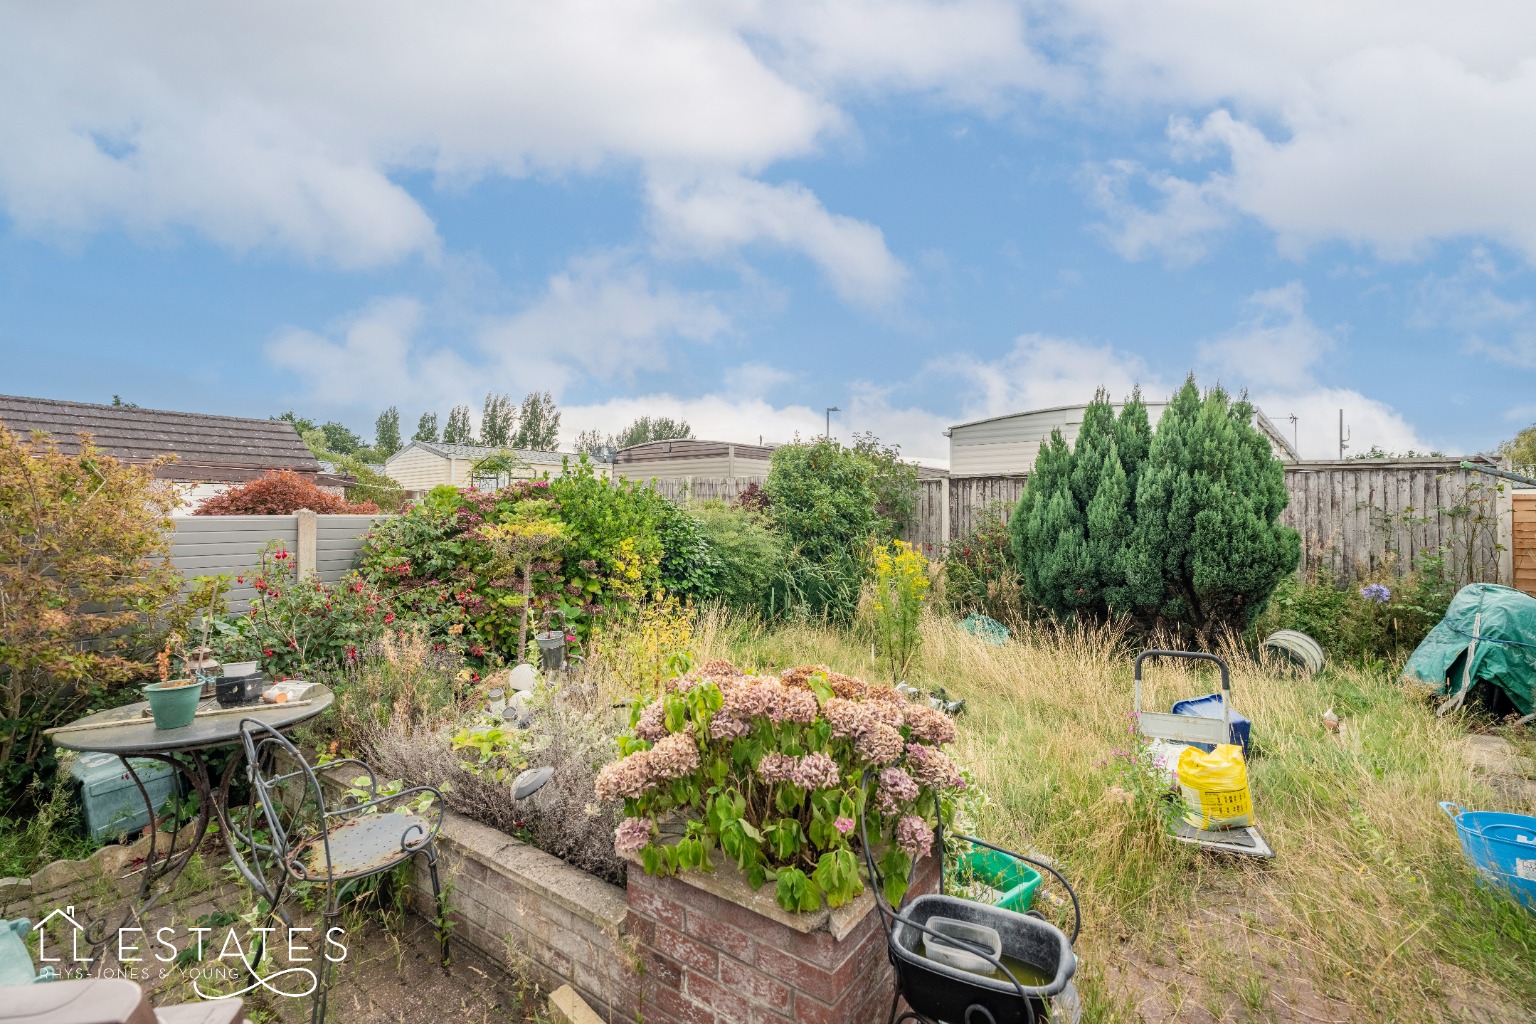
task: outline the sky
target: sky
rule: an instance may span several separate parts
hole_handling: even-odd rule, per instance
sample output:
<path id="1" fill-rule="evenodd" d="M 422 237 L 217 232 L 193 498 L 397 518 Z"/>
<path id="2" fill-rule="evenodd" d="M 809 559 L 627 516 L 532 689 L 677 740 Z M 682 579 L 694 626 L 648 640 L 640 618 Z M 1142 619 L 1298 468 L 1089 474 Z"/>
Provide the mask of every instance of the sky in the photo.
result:
<path id="1" fill-rule="evenodd" d="M 293 410 L 370 433 L 379 410 L 396 405 L 408 435 L 422 412 L 481 405 L 486 392 L 551 391 L 562 409 L 562 442 L 589 428 L 614 433 L 639 414 L 684 416 L 700 437 L 755 443 L 822 433 L 829 405 L 834 437 L 870 432 L 933 465 L 947 461 L 946 427 L 982 417 L 1088 401 L 1097 387 L 1163 398 L 1187 377 L 1248 394 L 1309 458 L 1336 457 L 1342 408 L 1351 450 L 1478 452 L 1536 420 L 1536 5 L 1520 0 L 1307 0 L 1251 5 L 1218 0 L 724 0 L 329 2 L 79 4 L 0 4 L 0 393 L 254 416 Z"/>

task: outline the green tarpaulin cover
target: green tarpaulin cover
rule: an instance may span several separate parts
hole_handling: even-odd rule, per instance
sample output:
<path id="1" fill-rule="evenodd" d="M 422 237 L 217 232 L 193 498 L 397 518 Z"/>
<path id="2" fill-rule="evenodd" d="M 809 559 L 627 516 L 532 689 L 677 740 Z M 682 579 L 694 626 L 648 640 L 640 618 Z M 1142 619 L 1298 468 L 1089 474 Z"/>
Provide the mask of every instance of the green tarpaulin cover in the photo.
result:
<path id="1" fill-rule="evenodd" d="M 1504 693 L 1522 715 L 1533 713 L 1533 681 L 1536 677 L 1536 598 L 1505 586 L 1481 583 L 1463 587 L 1451 602 L 1442 621 L 1430 632 L 1405 665 L 1403 678 L 1443 687 L 1441 692 L 1452 693 L 1461 687 L 1466 666 L 1465 655 L 1475 636 L 1478 641 L 1471 662 L 1471 678 L 1473 685 L 1486 680 Z"/>

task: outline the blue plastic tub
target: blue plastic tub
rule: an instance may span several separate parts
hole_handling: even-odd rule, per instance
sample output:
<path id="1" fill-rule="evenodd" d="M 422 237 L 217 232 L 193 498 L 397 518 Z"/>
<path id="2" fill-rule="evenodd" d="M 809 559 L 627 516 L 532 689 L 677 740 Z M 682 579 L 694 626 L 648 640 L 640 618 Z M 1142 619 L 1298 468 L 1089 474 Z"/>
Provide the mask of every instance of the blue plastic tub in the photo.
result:
<path id="1" fill-rule="evenodd" d="M 1223 697 L 1220 693 L 1176 702 L 1172 705 L 1172 714 L 1183 715 L 1220 720 L 1223 716 Z M 1251 723 L 1248 719 L 1233 708 L 1230 715 L 1230 723 L 1231 743 L 1241 746 L 1244 758 L 1248 759 Z M 1192 744 L 1203 751 L 1210 752 L 1214 746 L 1210 744 Z"/>
<path id="2" fill-rule="evenodd" d="M 1451 802 L 1442 802 L 1440 806 L 1454 823 L 1466 858 L 1486 881 L 1506 891 L 1529 910 L 1536 911 L 1536 817 L 1498 812 L 1470 812 Z"/>

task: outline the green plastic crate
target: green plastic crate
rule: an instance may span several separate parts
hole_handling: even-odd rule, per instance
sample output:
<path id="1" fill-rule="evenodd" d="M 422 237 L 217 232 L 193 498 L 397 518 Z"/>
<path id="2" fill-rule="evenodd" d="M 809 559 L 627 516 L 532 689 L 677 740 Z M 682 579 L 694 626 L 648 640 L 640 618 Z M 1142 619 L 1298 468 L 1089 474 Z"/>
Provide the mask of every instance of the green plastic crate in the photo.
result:
<path id="1" fill-rule="evenodd" d="M 70 774 L 79 783 L 86 830 L 92 839 L 106 841 L 141 829 L 151 821 L 143 796 L 117 755 L 103 753 L 84 753 L 77 758 Z M 175 770 L 165 762 L 144 758 L 131 758 L 133 766 L 158 811 L 177 795 L 178 783 Z"/>
<path id="2" fill-rule="evenodd" d="M 1023 914 L 1030 909 L 1034 893 L 1042 881 L 1042 875 L 1027 863 L 1005 854 L 985 848 L 977 848 L 960 856 L 953 879 L 962 886 L 974 880 L 998 892 L 997 898 L 987 900 L 1000 908 Z"/>

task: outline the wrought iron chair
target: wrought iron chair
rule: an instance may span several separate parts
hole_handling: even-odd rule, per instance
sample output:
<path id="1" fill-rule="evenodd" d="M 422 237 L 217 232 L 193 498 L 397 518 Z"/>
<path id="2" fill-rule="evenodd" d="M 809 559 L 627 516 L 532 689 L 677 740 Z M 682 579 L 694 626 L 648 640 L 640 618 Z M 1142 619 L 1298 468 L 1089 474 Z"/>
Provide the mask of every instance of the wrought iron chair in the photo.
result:
<path id="1" fill-rule="evenodd" d="M 896 907 L 887 901 L 868 832 L 867 813 L 860 817 L 863 852 L 876 908 L 887 938 L 888 956 L 897 976 L 888 1024 L 913 1021 L 924 1024 L 1036 1024 L 1054 1019 L 1052 997 L 1060 998 L 1077 966 L 1072 948 L 1081 929 L 1081 911 L 1074 889 L 1052 865 L 957 832 L 954 837 L 976 846 L 1012 857 L 1054 877 L 1071 901 L 1073 920 L 1070 936 L 1059 931 L 1036 910 L 1023 914 L 945 894 L 944 831 L 941 821 L 935 832 L 935 847 L 939 859 L 939 895 L 911 895 L 920 863 L 915 859 L 909 872 L 907 893 Z M 931 919 L 942 916 L 953 916 L 973 923 L 1018 928 L 1026 923 L 1034 941 L 1055 949 L 1057 960 L 1055 975 L 1046 985 L 1026 984 L 990 949 L 929 927 Z M 984 959 L 995 974 L 990 978 L 944 965 L 925 956 L 916 948 L 928 936 L 939 936 L 947 944 Z M 909 1009 L 897 1016 L 904 997 Z"/>
<path id="2" fill-rule="evenodd" d="M 237 836 L 254 851 L 255 871 L 240 865 L 252 881 L 259 880 L 274 913 L 279 913 L 286 889 L 291 882 L 323 883 L 326 890 L 324 912 L 326 937 L 339 919 L 341 894 L 362 881 L 390 871 L 420 853 L 426 859 L 438 913 L 438 930 L 443 965 L 448 964 L 449 948 L 445 923 L 446 907 L 438 873 L 435 840 L 441 827 L 445 807 L 440 791 L 424 785 L 381 796 L 376 775 L 368 765 L 355 759 L 331 761 L 319 769 L 328 773 L 345 765 L 367 781 L 366 799 L 332 808 L 318 775 L 296 747 L 278 731 L 254 719 L 244 719 L 239 727 L 253 796 L 265 827 L 265 840 L 253 829 Z M 332 963 L 322 956 L 312 1002 L 312 1020 L 317 1024 L 324 1020 Z M 422 812 L 407 805 L 425 794 L 433 798 L 431 809 Z M 268 882 L 258 862 L 263 854 L 270 859 L 275 877 Z"/>

